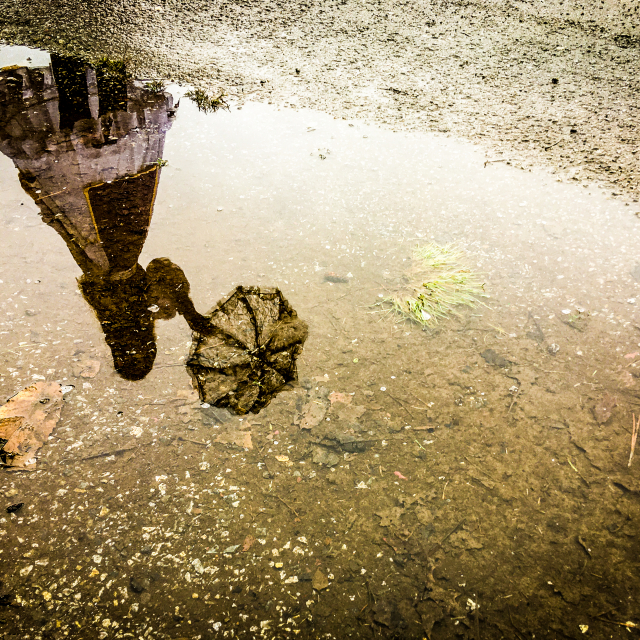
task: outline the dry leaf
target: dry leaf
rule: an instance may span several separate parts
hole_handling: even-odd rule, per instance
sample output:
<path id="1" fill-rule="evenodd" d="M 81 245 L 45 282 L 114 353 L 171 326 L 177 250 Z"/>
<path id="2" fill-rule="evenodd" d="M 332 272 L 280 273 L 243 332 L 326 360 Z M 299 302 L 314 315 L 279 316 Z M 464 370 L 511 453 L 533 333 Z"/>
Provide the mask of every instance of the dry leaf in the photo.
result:
<path id="1" fill-rule="evenodd" d="M 304 406 L 302 413 L 302 418 L 300 422 L 300 429 L 311 429 L 319 424 L 324 419 L 327 409 L 324 405 L 316 401 L 313 401 Z"/>
<path id="2" fill-rule="evenodd" d="M 617 406 L 617 398 L 608 394 L 605 395 L 594 407 L 593 412 L 596 420 L 599 424 L 603 424 L 609 420 L 612 414 L 613 409 Z"/>
<path id="3" fill-rule="evenodd" d="M 312 580 L 312 585 L 314 589 L 319 591 L 324 589 L 329 586 L 329 581 L 327 577 L 318 569 L 314 574 Z"/>
<path id="4" fill-rule="evenodd" d="M 100 361 L 93 359 L 82 359 L 72 365 L 73 374 L 77 377 L 90 378 L 94 378 L 100 370 Z"/>
<path id="5" fill-rule="evenodd" d="M 21 391 L 0 408 L 0 440 L 5 442 L 0 449 L 0 456 L 7 467 L 36 468 L 36 453 L 47 439 L 58 422 L 63 404 L 63 396 L 61 386 L 57 383 L 38 382 Z"/>
<path id="6" fill-rule="evenodd" d="M 341 419 L 347 422 L 354 422 L 364 414 L 366 410 L 364 406 L 350 405 L 339 411 L 338 414 Z"/>
<path id="7" fill-rule="evenodd" d="M 402 515 L 405 513 L 404 509 L 399 507 L 394 507 L 386 509 L 380 511 L 375 514 L 381 518 L 380 526 L 386 527 L 389 526 L 394 526 L 398 524 Z"/>
<path id="8" fill-rule="evenodd" d="M 635 386 L 636 380 L 632 374 L 628 371 L 623 371 L 620 375 L 621 380 L 623 385 L 627 388 Z"/>
<path id="9" fill-rule="evenodd" d="M 242 551 L 244 552 L 248 551 L 255 541 L 255 537 L 251 535 L 247 535 L 245 539 L 243 544 Z"/>
<path id="10" fill-rule="evenodd" d="M 469 532 L 463 530 L 454 533 L 449 537 L 449 542 L 453 547 L 467 550 L 474 549 L 482 549 L 483 545 L 476 540 Z"/>
<path id="11" fill-rule="evenodd" d="M 332 405 L 336 402 L 342 403 L 346 405 L 350 404 L 353 398 L 353 396 L 349 394 L 342 393 L 333 391 L 329 395 L 328 397 L 330 401 L 331 405 Z"/>
<path id="12" fill-rule="evenodd" d="M 229 429 L 221 433 L 215 438 L 214 443 L 231 444 L 251 450 L 253 448 L 251 435 L 251 431 L 242 431 L 234 427 L 230 427 Z"/>

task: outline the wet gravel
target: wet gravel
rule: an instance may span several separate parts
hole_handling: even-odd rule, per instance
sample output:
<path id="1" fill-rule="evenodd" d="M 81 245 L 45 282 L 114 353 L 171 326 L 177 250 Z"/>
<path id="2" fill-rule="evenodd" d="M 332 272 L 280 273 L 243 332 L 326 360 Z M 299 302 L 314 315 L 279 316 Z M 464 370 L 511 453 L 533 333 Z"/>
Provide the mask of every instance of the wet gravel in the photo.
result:
<path id="1" fill-rule="evenodd" d="M 316 0 L 291 4 L 276 2 L 144 2 L 82 3 L 0 2 L 0 37 L 10 43 L 26 43 L 93 57 L 127 55 L 143 76 L 169 78 L 227 92 L 231 103 L 239 108 L 245 100 L 262 100 L 293 108 L 308 107 L 327 111 L 338 117 L 368 121 L 399 130 L 435 131 L 476 141 L 487 150 L 487 158 L 527 168 L 535 164 L 549 167 L 561 181 L 600 182 L 615 196 L 637 203 L 640 172 L 638 153 L 638 4 L 587 3 L 413 3 Z"/>

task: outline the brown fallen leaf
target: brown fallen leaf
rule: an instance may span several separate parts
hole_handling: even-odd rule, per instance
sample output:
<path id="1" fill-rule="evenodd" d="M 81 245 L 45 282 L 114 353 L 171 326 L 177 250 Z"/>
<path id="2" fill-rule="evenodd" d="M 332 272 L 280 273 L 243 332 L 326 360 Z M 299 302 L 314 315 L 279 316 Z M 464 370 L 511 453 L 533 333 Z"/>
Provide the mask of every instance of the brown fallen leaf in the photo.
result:
<path id="1" fill-rule="evenodd" d="M 605 424 L 610 418 L 614 409 L 617 405 L 617 398 L 607 393 L 595 406 L 593 409 L 594 417 L 599 424 Z"/>
<path id="2" fill-rule="evenodd" d="M 302 417 L 299 425 L 301 429 L 311 429 L 319 424 L 324 418 L 327 410 L 326 406 L 318 401 L 311 401 L 304 406 L 302 412 Z"/>
<path id="3" fill-rule="evenodd" d="M 332 406 L 336 402 L 342 403 L 346 405 L 350 404 L 354 396 L 347 394 L 334 391 L 329 394 L 328 397 Z"/>
<path id="4" fill-rule="evenodd" d="M 216 436 L 213 442 L 224 444 L 231 444 L 251 450 L 253 447 L 251 433 L 250 431 L 243 431 L 234 427 L 231 427 Z"/>
<path id="5" fill-rule="evenodd" d="M 247 535 L 244 541 L 242 549 L 242 552 L 245 552 L 249 550 L 254 543 L 256 539 L 255 537 L 251 535 Z"/>
<path id="6" fill-rule="evenodd" d="M 77 362 L 73 363 L 72 368 L 73 372 L 76 377 L 90 378 L 94 378 L 100 370 L 100 362 L 96 359 L 82 359 Z"/>
<path id="7" fill-rule="evenodd" d="M 402 516 L 405 512 L 404 508 L 398 507 L 391 507 L 374 513 L 381 518 L 380 526 L 385 527 L 398 525 Z"/>
<path id="8" fill-rule="evenodd" d="M 632 374 L 628 371 L 623 371 L 620 375 L 621 381 L 623 385 L 627 388 L 635 386 L 636 380 Z"/>
<path id="9" fill-rule="evenodd" d="M 40 449 L 55 427 L 59 419 L 64 400 L 61 387 L 58 383 L 48 382 L 38 382 L 21 391 L 0 408 L 0 442 L 5 442 L 0 447 L 0 458 L 5 465 L 10 467 L 32 469 L 36 466 L 36 452 Z"/>
<path id="10" fill-rule="evenodd" d="M 343 409 L 339 410 L 338 414 L 341 419 L 348 422 L 354 422 L 364 414 L 366 410 L 364 406 L 350 405 Z"/>
<path id="11" fill-rule="evenodd" d="M 312 583 L 313 589 L 319 591 L 325 589 L 329 586 L 329 581 L 327 577 L 318 569 L 314 574 L 312 579 Z"/>

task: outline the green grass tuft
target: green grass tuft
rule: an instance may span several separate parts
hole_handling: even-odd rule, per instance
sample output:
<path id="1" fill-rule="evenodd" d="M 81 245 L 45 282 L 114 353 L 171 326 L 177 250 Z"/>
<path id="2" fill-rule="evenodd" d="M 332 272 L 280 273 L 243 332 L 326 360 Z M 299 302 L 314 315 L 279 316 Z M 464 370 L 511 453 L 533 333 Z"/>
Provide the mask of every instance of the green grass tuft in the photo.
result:
<path id="1" fill-rule="evenodd" d="M 199 110 L 205 113 L 209 113 L 214 112 L 220 109 L 230 109 L 223 98 L 227 95 L 223 92 L 216 96 L 212 96 L 200 88 L 186 92 L 185 96 L 192 100 L 197 106 Z"/>
<path id="2" fill-rule="evenodd" d="M 456 308 L 461 306 L 474 307 L 480 302 L 480 298 L 485 297 L 484 284 L 478 276 L 465 266 L 465 253 L 453 245 L 440 246 L 434 243 L 416 247 L 413 253 L 413 266 L 406 276 L 406 285 L 396 294 L 383 300 L 391 305 L 391 309 L 406 319 L 416 322 L 426 328 L 432 328 L 441 320 L 457 313 Z"/>
<path id="3" fill-rule="evenodd" d="M 164 93 L 166 89 L 166 85 L 165 81 L 160 79 L 161 80 L 154 80 L 146 83 L 145 88 L 149 91 L 155 94 L 159 94 Z"/>

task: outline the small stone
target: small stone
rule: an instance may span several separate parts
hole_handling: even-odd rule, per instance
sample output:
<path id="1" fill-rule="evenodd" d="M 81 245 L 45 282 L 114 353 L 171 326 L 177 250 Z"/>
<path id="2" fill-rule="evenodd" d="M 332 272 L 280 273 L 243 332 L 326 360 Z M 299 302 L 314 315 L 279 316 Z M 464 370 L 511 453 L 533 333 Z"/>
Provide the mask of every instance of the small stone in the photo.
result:
<path id="1" fill-rule="evenodd" d="M 339 463 L 341 458 L 336 454 L 323 447 L 315 447 L 313 453 L 312 459 L 314 463 L 319 464 L 323 464 L 329 467 L 335 466 Z"/>
<path id="2" fill-rule="evenodd" d="M 130 588 L 136 593 L 141 593 L 148 588 L 150 583 L 149 579 L 143 576 L 130 576 Z"/>

